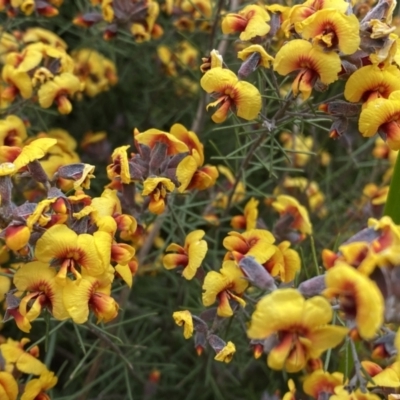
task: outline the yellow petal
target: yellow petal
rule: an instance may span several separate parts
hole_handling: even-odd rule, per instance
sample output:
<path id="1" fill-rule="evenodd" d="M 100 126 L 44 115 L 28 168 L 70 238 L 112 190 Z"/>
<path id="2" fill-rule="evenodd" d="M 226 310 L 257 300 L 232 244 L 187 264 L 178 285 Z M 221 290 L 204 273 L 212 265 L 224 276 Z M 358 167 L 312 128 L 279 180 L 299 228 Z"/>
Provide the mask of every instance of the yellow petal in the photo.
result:
<path id="1" fill-rule="evenodd" d="M 216 67 L 206 72 L 201 79 L 200 84 L 203 89 L 208 93 L 216 92 L 219 93 L 223 93 L 226 89 L 234 86 L 238 82 L 238 78 L 232 71 L 218 67 Z"/>
<path id="2" fill-rule="evenodd" d="M 250 326 L 247 333 L 249 338 L 254 339 L 263 339 L 267 337 L 271 334 L 279 330 L 285 330 L 286 327 L 297 324 L 301 324 L 302 320 L 304 303 L 305 301 L 302 295 L 296 289 L 281 289 L 270 294 L 264 297 L 257 303 L 256 308 L 252 315 Z"/>
<path id="3" fill-rule="evenodd" d="M 261 95 L 257 88 L 251 84 L 244 81 L 239 81 L 235 86 L 235 91 L 234 102 L 236 106 L 237 110 L 237 115 L 242 118 L 247 120 L 251 120 L 256 118 L 260 112 L 262 103 L 261 99 Z"/>

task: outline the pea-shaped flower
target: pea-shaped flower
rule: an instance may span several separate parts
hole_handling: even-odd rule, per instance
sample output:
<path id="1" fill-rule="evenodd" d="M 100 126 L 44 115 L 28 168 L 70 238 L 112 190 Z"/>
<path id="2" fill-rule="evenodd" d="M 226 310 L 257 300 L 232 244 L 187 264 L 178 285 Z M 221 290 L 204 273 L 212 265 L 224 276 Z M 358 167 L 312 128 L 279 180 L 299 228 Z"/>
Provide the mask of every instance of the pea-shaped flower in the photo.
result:
<path id="1" fill-rule="evenodd" d="M 217 123 L 221 123 L 225 121 L 229 110 L 233 111 L 240 117 L 247 120 L 252 120 L 256 118 L 261 109 L 261 96 L 257 88 L 248 82 L 243 81 L 239 81 L 238 77 L 230 70 L 217 67 L 211 69 L 205 73 L 200 82 L 203 89 L 208 93 L 213 93 L 213 97 L 218 99 L 210 104 L 206 108 L 220 106 L 218 110 L 212 115 L 212 120 Z"/>
<path id="2" fill-rule="evenodd" d="M 197 270 L 200 266 L 207 252 L 207 242 L 202 239 L 206 233 L 202 230 L 196 230 L 187 235 L 187 236 L 183 247 L 177 244 L 173 243 L 168 246 L 166 250 L 168 252 L 174 252 L 166 255 L 163 258 L 163 264 L 166 269 L 173 269 L 177 267 L 183 267 L 182 276 L 190 281 L 195 275 Z"/>

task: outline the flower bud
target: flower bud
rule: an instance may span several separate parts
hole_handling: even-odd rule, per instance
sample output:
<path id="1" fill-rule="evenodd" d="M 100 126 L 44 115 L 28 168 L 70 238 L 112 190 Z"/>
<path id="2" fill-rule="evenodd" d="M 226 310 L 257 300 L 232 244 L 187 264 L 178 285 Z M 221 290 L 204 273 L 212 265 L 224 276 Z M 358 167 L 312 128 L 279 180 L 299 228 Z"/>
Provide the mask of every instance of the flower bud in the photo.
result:
<path id="1" fill-rule="evenodd" d="M 326 288 L 325 281 L 325 275 L 318 275 L 303 282 L 299 285 L 298 289 L 301 294 L 305 297 L 312 297 L 318 295 Z"/>
<path id="2" fill-rule="evenodd" d="M 276 287 L 274 279 L 264 267 L 260 264 L 251 256 L 247 256 L 240 259 L 239 266 L 251 284 L 261 289 L 271 291 L 276 290 Z"/>
<path id="3" fill-rule="evenodd" d="M 240 68 L 238 72 L 239 79 L 243 79 L 247 77 L 253 72 L 256 70 L 260 62 L 261 57 L 260 53 L 257 52 L 253 52 L 245 61 L 243 61 Z"/>

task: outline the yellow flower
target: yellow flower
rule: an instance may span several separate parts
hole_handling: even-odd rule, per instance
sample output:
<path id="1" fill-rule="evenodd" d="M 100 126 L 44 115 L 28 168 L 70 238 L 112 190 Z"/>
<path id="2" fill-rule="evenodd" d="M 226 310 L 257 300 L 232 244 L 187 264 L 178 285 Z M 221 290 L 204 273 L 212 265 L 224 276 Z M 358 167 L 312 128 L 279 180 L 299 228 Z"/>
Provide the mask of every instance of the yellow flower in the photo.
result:
<path id="1" fill-rule="evenodd" d="M 277 370 L 285 369 L 291 373 L 297 372 L 305 367 L 309 359 L 318 358 L 325 351 L 336 346 L 342 341 L 348 330 L 343 327 L 328 325 L 332 318 L 333 313 L 329 302 L 320 295 L 307 300 L 295 289 L 279 289 L 266 296 L 259 301 L 253 314 L 248 332 L 249 338 L 262 340 L 274 335 L 277 342 L 268 355 L 268 367 Z"/>
<path id="2" fill-rule="evenodd" d="M 19 70 L 18 68 L 15 68 L 11 65 L 7 64 L 3 67 L 2 74 L 2 80 L 10 86 L 2 90 L 1 97 L 8 102 L 12 102 L 19 93 L 23 99 L 29 99 L 32 95 L 33 89 L 31 79 L 27 72 Z"/>
<path id="3" fill-rule="evenodd" d="M 127 151 L 130 147 L 130 145 L 126 145 L 115 148 L 113 152 L 111 157 L 113 162 L 107 166 L 107 175 L 110 180 L 115 179 L 113 178 L 119 177 L 122 183 L 127 184 L 131 183 L 131 177 L 129 169 L 129 165 Z"/>
<path id="4" fill-rule="evenodd" d="M 371 361 L 361 361 L 361 364 L 365 372 L 372 378 L 373 382 L 368 382 L 367 387 L 371 388 L 372 387 L 394 387 L 400 387 L 400 381 L 398 373 L 399 371 L 399 362 L 395 362 L 395 363 L 385 368 L 383 368 L 377 364 Z"/>
<path id="5" fill-rule="evenodd" d="M 370 137 L 374 135 L 378 132 L 386 138 L 388 146 L 393 150 L 400 150 L 400 89 L 391 93 L 388 99 L 383 98 L 379 98 L 369 101 L 361 113 L 358 126 L 361 133 L 364 137 Z"/>
<path id="6" fill-rule="evenodd" d="M 274 59 L 274 58 L 267 53 L 264 48 L 260 45 L 254 44 L 256 45 L 251 45 L 240 51 L 239 51 L 237 55 L 239 59 L 243 60 L 243 61 L 249 58 L 252 54 L 257 53 L 259 54 L 259 60 L 258 65 L 260 65 L 265 68 L 269 68 Z"/>
<path id="7" fill-rule="evenodd" d="M 37 261 L 33 261 L 22 266 L 18 269 L 13 279 L 13 283 L 20 292 L 27 293 L 22 298 L 19 306 L 19 310 L 22 315 L 27 317 L 30 322 L 36 319 L 40 314 L 43 307 L 46 307 L 56 320 L 66 320 L 69 316 L 64 306 L 62 296 L 63 288 L 56 282 L 55 278 L 57 274 L 56 270 L 48 264 Z"/>
<path id="8" fill-rule="evenodd" d="M 43 392 L 47 391 L 56 385 L 58 380 L 57 376 L 54 376 L 54 373 L 50 371 L 46 371 L 41 374 L 39 378 L 32 379 L 25 385 L 24 391 L 22 395 L 21 400 L 49 399 L 48 395 Z"/>
<path id="9" fill-rule="evenodd" d="M 307 196 L 310 209 L 317 214 L 321 218 L 327 214 L 327 210 L 324 204 L 325 198 L 324 194 L 320 190 L 318 184 L 314 181 L 309 182 L 306 178 L 300 177 L 293 177 L 286 176 L 282 184 L 283 188 L 285 188 L 287 192 L 292 193 L 297 193 L 297 188 L 300 193 L 303 193 Z M 274 190 L 274 195 L 278 195 L 282 193 L 282 191 L 279 186 Z"/>
<path id="10" fill-rule="evenodd" d="M 207 165 L 199 168 L 195 159 L 193 156 L 189 155 L 182 160 L 179 164 L 176 170 L 176 176 L 181 185 L 178 187 L 178 191 L 181 193 L 187 190 L 204 190 L 209 188 L 214 185 L 219 175 L 218 170 L 215 166 Z"/>
<path id="11" fill-rule="evenodd" d="M 305 379 L 303 383 L 303 389 L 306 394 L 313 397 L 314 399 L 318 399 L 321 396 L 325 396 L 330 394 L 334 394 L 335 387 L 342 385 L 344 381 L 344 377 L 342 373 L 338 372 L 330 373 L 320 369 L 314 371 L 309 375 Z"/>
<path id="12" fill-rule="evenodd" d="M 276 240 L 270 231 L 261 229 L 253 229 L 240 234 L 240 233 L 233 231 L 229 232 L 227 237 L 224 238 L 223 242 L 223 246 L 229 251 L 225 257 L 225 259 L 234 259 L 238 262 L 245 256 L 253 256 L 257 262 L 262 263 L 268 260 L 275 251 L 272 245 Z"/>
<path id="13" fill-rule="evenodd" d="M 40 106 L 44 108 L 49 108 L 54 102 L 57 104 L 58 110 L 61 114 L 69 114 L 72 110 L 72 105 L 68 98 L 71 97 L 77 93 L 82 91 L 83 87 L 78 77 L 70 73 L 65 72 L 58 76 L 57 76 L 52 80 L 48 81 L 41 86 L 38 92 L 38 98 Z"/>
<path id="14" fill-rule="evenodd" d="M 316 44 L 327 50 L 338 50 L 345 54 L 352 54 L 357 51 L 360 43 L 359 26 L 359 22 L 357 18 L 354 14 L 348 15 L 337 10 L 333 9 L 324 9 L 318 11 L 301 22 L 295 24 L 295 28 L 297 33 L 301 34 L 302 38 L 307 40 L 311 39 L 313 44 Z"/>
<path id="15" fill-rule="evenodd" d="M 281 75 L 285 76 L 294 71 L 299 71 L 292 85 L 293 94 L 296 96 L 301 93 L 304 101 L 310 97 L 312 89 L 318 78 L 323 84 L 328 85 L 332 83 L 338 79 L 338 74 L 341 70 L 341 61 L 339 55 L 334 52 L 327 53 L 314 47 L 310 42 L 300 39 L 294 39 L 282 46 L 276 55 L 274 63 L 274 70 Z"/>
<path id="16" fill-rule="evenodd" d="M 177 154 L 182 153 L 189 152 L 188 146 L 172 133 L 167 133 L 153 128 L 141 133 L 135 129 L 134 132 L 134 139 L 137 147 L 140 145 L 145 145 L 153 149 L 156 145 L 160 143 L 165 144 L 167 148 L 166 152 L 168 156 Z"/>
<path id="17" fill-rule="evenodd" d="M 6 343 L 2 343 L 0 346 L 0 351 L 4 360 L 8 364 L 12 364 L 21 372 L 27 374 L 40 375 L 48 370 L 47 369 L 44 363 L 37 359 L 39 355 L 39 350 L 37 346 L 35 346 L 27 351 L 23 349 L 25 345 L 31 341 L 25 337 L 19 341 L 15 341 L 11 339 L 7 339 Z"/>
<path id="18" fill-rule="evenodd" d="M 186 236 L 184 247 L 174 243 L 171 244 L 167 247 L 166 252 L 174 252 L 174 254 L 168 254 L 163 257 L 163 264 L 166 269 L 172 269 L 178 267 L 184 267 L 182 274 L 183 277 L 189 280 L 193 278 L 205 257 L 208 248 L 206 240 L 201 240 L 206 233 L 202 230 L 195 230 Z"/>
<path id="19" fill-rule="evenodd" d="M 397 67 L 391 66 L 383 69 L 373 65 L 368 65 L 360 68 L 350 75 L 345 85 L 344 96 L 349 102 L 354 102 L 356 103 L 361 101 L 364 103 L 380 98 L 389 98 L 390 94 L 395 91 L 400 90 L 400 72 Z"/>
<path id="20" fill-rule="evenodd" d="M 174 183 L 170 179 L 163 177 L 149 177 L 144 181 L 142 195 L 145 196 L 150 196 L 150 202 L 148 207 L 151 212 L 155 214 L 159 214 L 163 213 L 165 209 L 166 203 L 167 192 L 172 192 L 175 187 Z"/>
<path id="21" fill-rule="evenodd" d="M 193 334 L 193 321 L 191 313 L 187 310 L 183 311 L 178 311 L 173 313 L 173 317 L 175 322 L 178 326 L 182 326 L 183 324 L 184 330 L 184 335 L 185 339 L 189 339 Z"/>
<path id="22" fill-rule="evenodd" d="M 215 93 L 217 100 L 209 104 L 206 109 L 220 105 L 220 108 L 212 115 L 212 120 L 217 123 L 223 123 L 227 117 L 228 111 L 233 107 L 235 113 L 240 117 L 247 120 L 252 120 L 257 117 L 261 109 L 261 96 L 257 88 L 248 82 L 238 80 L 237 76 L 230 70 L 217 67 L 211 69 L 205 73 L 201 79 L 200 83 L 203 89 L 208 93 Z"/>
<path id="23" fill-rule="evenodd" d="M 277 197 L 276 201 L 272 203 L 272 207 L 282 216 L 291 216 L 293 220 L 290 225 L 291 228 L 299 230 L 301 233 L 310 235 L 312 232 L 312 226 L 306 208 L 300 205 L 298 201 L 294 198 L 290 196 L 285 195 L 281 195 Z"/>
<path id="24" fill-rule="evenodd" d="M 8 225 L 4 232 L 5 238 L 6 247 L 13 251 L 18 251 L 22 249 L 26 246 L 29 241 L 31 232 L 28 226 L 22 225 Z"/>
<path id="25" fill-rule="evenodd" d="M 218 304 L 217 314 L 222 317 L 229 317 L 233 315 L 232 309 L 228 300 L 233 299 L 241 305 L 245 307 L 245 303 L 242 298 L 237 296 L 242 294 L 248 288 L 248 282 L 244 279 L 244 275 L 234 261 L 224 261 L 221 269 L 219 272 L 213 271 L 208 272 L 204 280 L 203 287 L 204 293 L 203 291 L 202 299 L 204 306 L 212 306 L 218 298 L 219 306 Z"/>
<path id="26" fill-rule="evenodd" d="M 13 115 L 9 115 L 4 119 L 0 120 L 0 145 L 9 146 L 15 146 L 22 147 L 22 142 L 27 138 L 27 134 L 25 125 L 22 119 L 17 116 Z"/>
<path id="27" fill-rule="evenodd" d="M 230 13 L 225 16 L 222 21 L 222 33 L 227 34 L 237 32 L 241 32 L 240 37 L 241 41 L 248 41 L 257 36 L 264 36 L 270 31 L 270 27 L 267 23 L 270 19 L 268 12 L 262 7 L 258 5 L 250 5 L 245 7 L 236 14 Z"/>
<path id="28" fill-rule="evenodd" d="M 109 23 L 110 23 L 113 21 L 114 17 L 113 0 L 102 0 L 101 3 L 102 14 L 105 21 Z"/>
<path id="29" fill-rule="evenodd" d="M 177 67 L 174 55 L 172 51 L 166 46 L 165 45 L 161 45 L 157 47 L 157 55 L 160 61 L 161 61 L 163 72 L 168 76 L 177 76 Z"/>
<path id="30" fill-rule="evenodd" d="M 15 379 L 11 373 L 4 371 L 0 371 L 0 398 L 6 400 L 16 400 L 18 395 L 18 385 Z"/>
<path id="31" fill-rule="evenodd" d="M 299 254 L 294 249 L 290 249 L 290 241 L 284 241 L 277 245 L 272 247 L 276 250 L 271 257 L 263 265 L 273 277 L 277 276 L 285 283 L 293 281 L 296 275 L 301 269 L 301 262 Z"/>
<path id="32" fill-rule="evenodd" d="M 185 128 L 182 124 L 176 123 L 170 129 L 170 134 L 180 141 L 186 144 L 188 148 L 190 153 L 195 160 L 198 167 L 202 166 L 204 163 L 204 147 L 195 132 L 189 130 Z"/>
<path id="33" fill-rule="evenodd" d="M 72 57 L 74 61 L 74 73 L 84 84 L 84 93 L 91 97 L 93 97 L 104 91 L 109 90 L 111 86 L 115 85 L 118 81 L 118 77 L 116 72 L 116 68 L 113 62 L 105 57 L 103 55 L 91 48 L 83 48 L 72 53 Z"/>
<path id="34" fill-rule="evenodd" d="M 210 69 L 217 67 L 223 67 L 223 58 L 221 54 L 216 49 L 212 49 L 210 53 L 210 55 L 211 56 L 202 58 L 202 60 L 203 64 L 201 64 L 200 69 L 202 73 L 204 73 Z"/>
<path id="35" fill-rule="evenodd" d="M 214 358 L 214 360 L 222 362 L 229 363 L 232 359 L 236 351 L 236 348 L 234 344 L 230 341 L 229 340 L 225 347 L 223 347 L 223 349 L 218 352 Z"/>
<path id="36" fill-rule="evenodd" d="M 258 212 L 258 207 L 259 201 L 253 198 L 251 198 L 247 203 L 244 209 L 243 215 L 234 216 L 231 221 L 231 226 L 235 229 L 243 229 L 248 230 L 255 229 L 257 224 Z"/>
<path id="37" fill-rule="evenodd" d="M 289 379 L 288 383 L 288 387 L 289 391 L 284 394 L 282 398 L 282 400 L 296 400 L 295 394 L 296 392 L 296 388 L 293 379 Z"/>
<path id="38" fill-rule="evenodd" d="M 187 145 L 190 154 L 180 162 L 176 170 L 176 176 L 181 185 L 179 186 L 178 191 L 183 192 L 186 190 L 194 190 L 192 189 L 204 190 L 215 184 L 218 174 L 216 167 L 208 165 L 202 167 L 204 163 L 204 145 L 200 142 L 196 133 L 188 130 L 182 124 L 174 124 L 170 130 L 170 134 L 183 143 Z"/>
<path id="39" fill-rule="evenodd" d="M 45 263 L 51 262 L 59 267 L 58 277 L 64 281 L 68 270 L 79 276 L 78 272 L 76 268 L 80 267 L 82 273 L 97 276 L 102 274 L 106 271 L 110 264 L 110 259 L 112 239 L 111 235 L 106 232 L 97 231 L 93 235 L 87 234 L 79 234 L 79 235 L 65 225 L 54 225 L 45 232 L 37 242 L 35 250 L 35 255 L 38 260 Z"/>
<path id="40" fill-rule="evenodd" d="M 282 29 L 285 33 L 288 38 L 291 30 L 296 23 L 301 22 L 313 15 L 313 14 L 319 10 L 328 9 L 334 9 L 340 11 L 341 13 L 345 13 L 349 7 L 348 3 L 344 0 L 307 0 L 301 4 L 296 5 L 292 6 L 288 12 L 286 9 L 281 10 L 284 20 L 282 24 Z"/>
<path id="41" fill-rule="evenodd" d="M 62 49 L 67 50 L 67 45 L 65 41 L 64 41 L 57 35 L 51 31 L 38 27 L 32 27 L 27 29 L 23 34 L 22 40 L 25 43 L 41 42 L 49 45 L 53 47 Z"/>
<path id="42" fill-rule="evenodd" d="M 111 283 L 110 276 L 112 275 L 107 273 L 102 276 L 94 277 L 86 276 L 80 280 L 73 281 L 67 278 L 63 294 L 64 305 L 73 321 L 78 324 L 82 324 L 86 322 L 89 316 L 89 309 L 91 309 L 97 318 L 97 323 L 103 321 L 108 322 L 117 317 L 119 308 L 118 304 L 111 296 Z"/>
<path id="43" fill-rule="evenodd" d="M 354 268 L 344 263 L 337 263 L 335 266 L 329 269 L 326 274 L 325 281 L 327 287 L 323 294 L 329 298 L 338 297 L 341 310 L 343 311 L 348 319 L 355 320 L 358 332 L 364 339 L 372 339 L 383 323 L 384 305 L 384 301 L 381 292 L 375 283 L 366 276 Z"/>

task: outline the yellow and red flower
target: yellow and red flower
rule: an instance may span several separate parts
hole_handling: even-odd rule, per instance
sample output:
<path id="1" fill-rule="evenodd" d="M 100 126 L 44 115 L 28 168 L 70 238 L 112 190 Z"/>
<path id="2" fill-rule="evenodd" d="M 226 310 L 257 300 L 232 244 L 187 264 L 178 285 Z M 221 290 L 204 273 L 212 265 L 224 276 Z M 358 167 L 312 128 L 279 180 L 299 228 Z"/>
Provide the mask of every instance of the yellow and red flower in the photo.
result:
<path id="1" fill-rule="evenodd" d="M 259 201 L 253 198 L 251 198 L 247 203 L 244 209 L 243 215 L 234 216 L 231 221 L 231 226 L 235 229 L 251 230 L 256 228 L 258 215 L 258 207 Z"/>
<path id="2" fill-rule="evenodd" d="M 4 399 L 5 400 L 17 400 L 18 392 L 18 384 L 17 382 L 11 373 L 6 371 L 0 371 L 0 398 Z"/>
<path id="3" fill-rule="evenodd" d="M 173 313 L 173 318 L 175 322 L 178 326 L 183 326 L 185 339 L 189 339 L 193 334 L 194 327 L 193 325 L 193 321 L 191 313 L 187 310 L 183 311 L 178 311 Z"/>
<path id="4" fill-rule="evenodd" d="M 189 148 L 187 144 L 182 141 L 177 137 L 171 133 L 164 132 L 154 128 L 152 128 L 140 133 L 136 128 L 134 131 L 134 140 L 138 147 L 139 144 L 145 145 L 153 149 L 156 145 L 161 143 L 165 144 L 167 148 L 166 151 L 167 155 L 176 155 L 174 154 L 189 152 Z M 175 134 L 177 132 L 174 130 Z"/>
<path id="5" fill-rule="evenodd" d="M 59 266 L 58 278 L 65 282 L 66 275 L 68 271 L 72 272 L 78 277 L 80 275 L 76 268 L 80 266 L 82 274 L 96 276 L 103 274 L 110 265 L 110 261 L 112 238 L 110 234 L 106 232 L 98 231 L 92 235 L 88 234 L 79 234 L 79 235 L 65 225 L 54 225 L 47 230 L 37 242 L 35 250 L 35 255 L 38 260 L 44 263 L 51 263 Z"/>
<path id="6" fill-rule="evenodd" d="M 13 278 L 13 282 L 17 289 L 22 293 L 27 293 L 22 298 L 19 307 L 20 314 L 24 316 L 31 322 L 39 316 L 44 307 L 48 309 L 55 319 L 60 320 L 67 319 L 69 316 L 64 306 L 62 296 L 63 288 L 57 282 L 55 278 L 57 274 L 56 270 L 47 264 L 38 261 L 34 261 L 24 265 L 19 268 Z"/>
<path id="7" fill-rule="evenodd" d="M 372 100 L 383 98 L 387 99 L 392 92 L 400 90 L 400 72 L 396 66 L 390 66 L 385 68 L 381 68 L 375 65 L 369 65 L 361 67 L 351 74 L 345 85 L 344 96 L 350 102 L 360 102 L 367 103 Z M 363 104 L 364 108 L 367 104 Z"/>
<path id="8" fill-rule="evenodd" d="M 166 254 L 163 258 L 163 264 L 166 269 L 173 269 L 179 267 L 183 267 L 182 276 L 189 280 L 193 278 L 206 255 L 208 247 L 206 241 L 202 239 L 206 233 L 202 230 L 195 230 L 186 236 L 184 247 L 174 243 L 171 244 L 167 247 L 166 252 L 175 252 L 172 254 Z"/>
<path id="9" fill-rule="evenodd" d="M 348 15 L 337 10 L 328 8 L 318 11 L 301 22 L 295 24 L 295 29 L 297 33 L 301 34 L 302 38 L 307 40 L 311 39 L 313 44 L 321 46 L 325 50 L 338 50 L 345 54 L 352 54 L 357 51 L 361 41 L 359 33 L 359 22 L 357 18 L 354 14 Z"/>
<path id="10" fill-rule="evenodd" d="M 313 397 L 315 399 L 331 394 L 334 394 L 334 389 L 338 386 L 343 385 L 344 377 L 342 373 L 338 372 L 329 373 L 321 369 L 317 369 L 310 374 L 305 379 L 303 383 L 303 389 L 306 394 Z"/>
<path id="11" fill-rule="evenodd" d="M 83 86 L 78 77 L 77 77 L 71 73 L 65 72 L 56 77 L 52 80 L 45 82 L 40 88 L 38 92 L 38 98 L 40 106 L 44 108 L 48 108 L 55 102 L 58 108 L 58 111 L 62 114 L 69 114 L 72 110 L 72 105 L 68 97 L 71 97 L 83 90 Z"/>
<path id="12" fill-rule="evenodd" d="M 285 195 L 281 195 L 277 197 L 276 201 L 272 203 L 272 207 L 279 213 L 281 217 L 286 216 L 290 216 L 293 220 L 290 224 L 290 228 L 295 229 L 299 231 L 304 235 L 308 235 L 312 234 L 312 226 L 309 217 L 308 213 L 305 207 L 301 206 L 298 201 L 294 198 L 290 196 Z"/>
<path id="13" fill-rule="evenodd" d="M 228 111 L 231 109 L 240 117 L 247 120 L 252 120 L 257 117 L 261 109 L 261 96 L 257 88 L 248 82 L 243 81 L 239 81 L 238 77 L 230 70 L 217 67 L 211 69 L 205 73 L 201 79 L 200 83 L 202 87 L 206 92 L 215 94 L 217 100 L 207 105 L 207 109 L 219 105 L 221 106 L 212 116 L 212 120 L 217 123 L 223 123 L 227 117 Z"/>
<path id="14" fill-rule="evenodd" d="M 244 279 L 244 275 L 234 261 L 224 261 L 222 267 L 219 272 L 213 271 L 208 272 L 203 283 L 203 291 L 202 300 L 204 306 L 212 306 L 218 298 L 219 303 L 217 311 L 217 314 L 222 317 L 229 317 L 233 315 L 233 311 L 230 304 L 230 299 L 238 302 L 241 306 L 245 306 L 245 301 L 239 296 L 248 288 L 248 282 Z"/>
<path id="15" fill-rule="evenodd" d="M 364 370 L 373 381 L 368 382 L 367 387 L 371 388 L 374 387 L 384 387 L 388 388 L 391 387 L 393 388 L 400 387 L 400 374 L 399 368 L 400 366 L 398 361 L 392 364 L 385 368 L 383 368 L 379 365 L 371 361 L 365 360 L 360 362 Z"/>
<path id="16" fill-rule="evenodd" d="M 260 65 L 265 68 L 269 68 L 274 59 L 272 56 L 270 56 L 262 46 L 257 44 L 254 44 L 249 46 L 238 52 L 237 57 L 238 55 L 238 58 L 244 61 L 246 60 L 255 53 L 259 54 L 258 55 L 259 60 L 257 64 L 258 65 Z"/>
<path id="17" fill-rule="evenodd" d="M 25 99 L 29 99 L 32 95 L 33 89 L 31 79 L 27 72 L 18 69 L 7 63 L 3 68 L 2 73 L 2 80 L 9 85 L 4 89 L 3 89 L 0 97 L 8 102 L 13 102 L 17 95 L 21 95 L 21 97 Z"/>
<path id="18" fill-rule="evenodd" d="M 163 177 L 149 177 L 144 181 L 142 195 L 145 196 L 149 196 L 150 198 L 149 206 L 148 207 L 149 211 L 155 214 L 160 214 L 164 212 L 166 204 L 167 193 L 171 192 L 175 189 L 175 185 L 170 179 Z"/>
<path id="19" fill-rule="evenodd" d="M 291 373 L 298 372 L 306 366 L 308 360 L 317 358 L 325 351 L 338 345 L 348 332 L 347 328 L 338 326 L 328 325 L 333 315 L 332 309 L 328 301 L 321 296 L 317 296 L 307 300 L 295 289 L 280 289 L 262 298 L 257 304 L 251 319 L 251 323 L 247 333 L 249 338 L 262 340 L 274 335 L 278 342 L 268 354 L 268 366 L 273 369 L 278 370 L 284 369 Z"/>
<path id="20" fill-rule="evenodd" d="M 107 175 L 109 179 L 113 179 L 119 177 L 122 183 L 126 184 L 130 184 L 131 178 L 129 168 L 128 158 L 127 151 L 131 145 L 126 145 L 115 148 L 111 156 L 113 162 L 107 166 Z"/>
<path id="21" fill-rule="evenodd" d="M 346 318 L 355 322 L 358 331 L 361 337 L 367 339 L 371 339 L 377 332 L 383 323 L 384 305 L 384 301 L 381 292 L 375 283 L 366 276 L 354 268 L 344 263 L 339 263 L 327 270 L 325 279 L 326 288 L 323 294 L 329 298 L 338 297 L 341 311 L 345 314 Z"/>
<path id="22" fill-rule="evenodd" d="M 25 345 L 31 341 L 26 338 L 22 338 L 21 341 L 16 341 L 9 339 L 4 343 L 0 344 L 0 351 L 6 364 L 6 369 L 9 370 L 14 367 L 21 372 L 27 374 L 40 375 L 48 370 L 47 369 L 46 365 L 38 359 L 39 355 L 39 349 L 37 345 L 32 347 L 27 350 L 24 350 Z"/>
<path id="23" fill-rule="evenodd" d="M 204 161 L 204 146 L 199 140 L 195 132 L 187 130 L 182 124 L 174 124 L 170 130 L 170 134 L 185 144 L 186 144 L 189 150 L 190 154 L 180 162 L 176 170 L 176 176 L 181 185 L 179 186 L 178 191 L 183 192 L 186 190 L 194 190 L 192 189 L 204 190 L 214 185 L 218 175 L 218 171 L 215 166 L 207 165 L 203 167 Z"/>
<path id="24" fill-rule="evenodd" d="M 56 385 L 58 380 L 57 376 L 54 376 L 54 373 L 50 371 L 44 371 L 39 378 L 35 378 L 31 380 L 27 383 L 21 396 L 21 400 L 46 400 L 50 398 L 45 392 L 52 388 Z"/>
<path id="25" fill-rule="evenodd" d="M 86 276 L 78 281 L 67 280 L 65 286 L 63 298 L 65 307 L 73 321 L 78 324 L 82 324 L 86 322 L 89 316 L 89 310 L 92 310 L 96 317 L 98 323 L 102 321 L 108 322 L 114 319 L 118 314 L 119 305 L 111 296 L 111 274 L 106 274 L 96 277 Z"/>
<path id="26" fill-rule="evenodd" d="M 370 137 L 378 133 L 385 138 L 389 147 L 393 150 L 400 150 L 400 89 L 391 93 L 388 99 L 383 98 L 379 98 L 369 101 L 362 111 L 359 120 L 359 130 L 364 137 Z"/>
<path id="27" fill-rule="evenodd" d="M 15 146 L 22 147 L 22 143 L 27 137 L 27 133 L 24 121 L 15 115 L 9 115 L 4 119 L 0 120 L 0 145 L 9 146 Z"/>
<path id="28" fill-rule="evenodd" d="M 301 92 L 303 100 L 307 100 L 310 96 L 314 85 L 318 78 L 324 85 L 329 85 L 338 79 L 338 75 L 341 70 L 341 61 L 339 55 L 334 52 L 324 52 L 313 46 L 310 42 L 301 39 L 297 39 L 289 42 L 282 46 L 276 55 L 274 62 L 274 70 L 281 75 L 285 76 L 294 71 L 299 71 L 292 85 L 293 94 L 296 96 Z"/>
<path id="29" fill-rule="evenodd" d="M 332 9 L 340 11 L 341 13 L 345 13 L 349 7 L 347 2 L 344 0 L 306 0 L 304 3 L 295 5 L 291 7 L 289 11 L 283 9 L 282 11 L 284 19 L 282 25 L 282 29 L 285 33 L 288 38 L 291 30 L 296 24 L 305 20 L 320 10 L 327 9 Z"/>
<path id="30" fill-rule="evenodd" d="M 270 231 L 261 229 L 253 229 L 242 233 L 240 233 L 233 231 L 229 232 L 227 237 L 224 238 L 223 245 L 228 251 L 225 257 L 226 260 L 233 259 L 238 262 L 245 256 L 250 256 L 254 257 L 256 261 L 262 264 L 265 262 L 274 254 L 275 250 L 274 246 L 272 245 L 276 240 Z"/>
<path id="31" fill-rule="evenodd" d="M 300 257 L 296 250 L 290 248 L 290 241 L 284 241 L 273 247 L 275 251 L 271 257 L 262 265 L 267 269 L 271 276 L 275 277 L 279 277 L 281 281 L 286 283 L 293 281 L 296 275 L 301 269 L 301 262 Z"/>
<path id="32" fill-rule="evenodd" d="M 226 15 L 222 21 L 222 32 L 225 34 L 240 32 L 240 39 L 243 41 L 248 41 L 258 36 L 265 36 L 270 31 L 270 27 L 267 23 L 270 19 L 268 12 L 262 7 L 258 5 L 248 5 L 237 13 L 230 13 Z"/>

